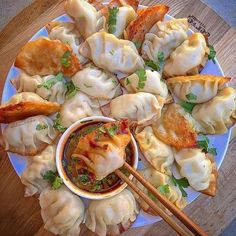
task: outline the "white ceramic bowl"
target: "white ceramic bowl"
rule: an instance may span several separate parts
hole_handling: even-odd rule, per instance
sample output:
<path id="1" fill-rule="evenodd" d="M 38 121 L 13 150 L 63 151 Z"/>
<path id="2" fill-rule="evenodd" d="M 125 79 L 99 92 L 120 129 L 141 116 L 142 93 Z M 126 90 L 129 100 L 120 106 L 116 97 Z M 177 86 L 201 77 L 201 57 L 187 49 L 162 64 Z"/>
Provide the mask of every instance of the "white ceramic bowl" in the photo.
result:
<path id="1" fill-rule="evenodd" d="M 107 122 L 116 121 L 113 119 L 108 117 L 98 116 L 92 116 L 94 117 L 89 117 L 79 120 L 68 128 L 63 134 L 61 137 L 57 146 L 56 155 L 56 162 L 57 170 L 64 183 L 71 191 L 80 196 L 89 199 L 103 199 L 111 197 L 119 193 L 124 189 L 126 188 L 127 184 L 123 183 L 116 188 L 115 187 L 112 191 L 101 193 L 92 193 L 85 190 L 81 189 L 72 182 L 67 175 L 62 164 L 62 160 L 64 155 L 64 150 L 67 142 L 69 138 L 72 133 L 79 129 L 80 126 L 86 124 L 84 123 L 97 122 Z M 138 161 L 138 151 L 136 142 L 132 135 L 131 136 L 131 143 L 133 152 L 134 161 L 133 159 L 133 164 L 132 166 L 136 169 L 137 169 Z M 133 175 L 130 175 L 129 178 L 132 179 Z"/>

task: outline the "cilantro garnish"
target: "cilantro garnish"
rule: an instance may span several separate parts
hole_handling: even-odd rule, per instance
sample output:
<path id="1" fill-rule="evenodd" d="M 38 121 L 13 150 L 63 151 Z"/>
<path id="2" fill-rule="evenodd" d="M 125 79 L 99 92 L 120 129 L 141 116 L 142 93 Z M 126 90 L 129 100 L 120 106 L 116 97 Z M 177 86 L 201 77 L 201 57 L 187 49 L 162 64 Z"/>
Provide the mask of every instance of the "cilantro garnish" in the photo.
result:
<path id="1" fill-rule="evenodd" d="M 145 87 L 145 81 L 147 80 L 146 71 L 144 69 L 140 69 L 136 71 L 136 73 L 139 79 L 138 84 L 137 90 L 142 89 Z"/>
<path id="2" fill-rule="evenodd" d="M 197 141 L 198 146 L 201 148 L 202 148 L 203 151 L 211 154 L 215 156 L 217 155 L 217 151 L 216 148 L 210 148 L 209 145 L 210 141 L 209 143 L 209 138 L 206 136 L 202 136 L 202 139 Z"/>
<path id="3" fill-rule="evenodd" d="M 108 8 L 109 13 L 108 22 L 108 33 L 112 33 L 111 34 L 115 33 L 116 29 L 117 14 L 119 10 L 119 8 L 118 7 L 114 7 L 112 8 Z"/>
<path id="4" fill-rule="evenodd" d="M 126 79 L 126 87 L 129 83 L 130 85 L 130 80 L 128 76 Z"/>
<path id="5" fill-rule="evenodd" d="M 86 175 L 81 175 L 79 178 L 80 182 L 83 184 L 87 184 L 89 180 L 89 177 Z"/>
<path id="6" fill-rule="evenodd" d="M 164 60 L 164 53 L 162 52 L 158 52 L 157 57 L 155 61 L 151 60 L 149 60 L 145 61 L 145 65 L 156 71 L 160 71 L 161 69 L 161 65 L 163 64 Z"/>
<path id="7" fill-rule="evenodd" d="M 111 50 L 109 53 L 113 56 L 115 52 L 114 50 Z"/>
<path id="8" fill-rule="evenodd" d="M 184 188 L 188 188 L 186 187 L 190 186 L 188 181 L 185 177 L 180 179 L 176 179 L 172 174 L 171 179 L 172 183 L 179 188 L 181 192 L 183 197 L 187 197 L 187 193 L 185 192 Z"/>
<path id="9" fill-rule="evenodd" d="M 158 52 L 157 59 L 159 63 L 163 63 L 164 61 L 164 53 L 162 52 Z"/>
<path id="10" fill-rule="evenodd" d="M 190 93 L 186 95 L 186 98 L 189 100 L 196 100 L 197 98 L 197 96 L 195 94 L 191 93 Z"/>
<path id="11" fill-rule="evenodd" d="M 208 45 L 210 52 L 208 56 L 208 59 L 213 61 L 214 65 L 216 63 L 215 60 L 216 52 L 213 46 L 208 44 Z"/>
<path id="12" fill-rule="evenodd" d="M 136 48 L 139 49 L 141 48 L 142 44 L 142 43 L 138 41 L 134 41 L 133 43 L 134 43 Z"/>
<path id="13" fill-rule="evenodd" d="M 65 132 L 66 128 L 67 127 L 62 126 L 60 123 L 60 113 L 58 113 L 55 120 L 54 121 L 53 127 L 58 130 L 58 131 L 62 133 Z"/>
<path id="14" fill-rule="evenodd" d="M 167 184 L 163 185 L 160 185 L 157 189 L 160 193 L 165 195 L 166 194 L 170 192 L 169 185 Z"/>
<path id="15" fill-rule="evenodd" d="M 62 73 L 58 73 L 57 75 L 50 79 L 49 79 L 43 83 L 37 86 L 39 88 L 43 87 L 47 89 L 51 89 L 52 87 L 53 86 L 58 82 L 63 80 L 63 75 Z"/>
<path id="16" fill-rule="evenodd" d="M 149 192 L 147 193 L 149 197 L 150 198 L 154 201 L 156 201 L 156 197 L 151 193 Z"/>
<path id="17" fill-rule="evenodd" d="M 61 64 L 66 67 L 70 67 L 71 65 L 70 56 L 71 58 L 71 52 L 70 51 L 66 51 L 63 55 L 61 59 Z"/>
<path id="18" fill-rule="evenodd" d="M 184 108 L 185 111 L 191 114 L 193 109 L 196 104 L 191 103 L 183 101 L 179 104 Z"/>
<path id="19" fill-rule="evenodd" d="M 77 91 L 79 91 L 79 88 L 75 86 L 73 82 L 71 81 L 67 81 L 65 84 L 66 90 L 67 88 L 66 95 L 68 98 L 71 98 L 76 95 Z"/>
<path id="20" fill-rule="evenodd" d="M 53 189 L 57 189 L 60 188 L 63 182 L 63 180 L 58 176 L 56 172 L 54 172 L 51 170 L 48 171 L 43 175 L 43 179 L 47 180 L 47 182 L 51 185 Z"/>
<path id="21" fill-rule="evenodd" d="M 118 126 L 114 125 L 110 126 L 112 127 L 106 128 L 106 132 L 112 137 L 114 137 L 118 130 Z"/>
<path id="22" fill-rule="evenodd" d="M 39 130 L 37 131 L 42 130 L 48 128 L 48 125 L 44 124 L 39 124 L 36 126 L 36 130 Z"/>

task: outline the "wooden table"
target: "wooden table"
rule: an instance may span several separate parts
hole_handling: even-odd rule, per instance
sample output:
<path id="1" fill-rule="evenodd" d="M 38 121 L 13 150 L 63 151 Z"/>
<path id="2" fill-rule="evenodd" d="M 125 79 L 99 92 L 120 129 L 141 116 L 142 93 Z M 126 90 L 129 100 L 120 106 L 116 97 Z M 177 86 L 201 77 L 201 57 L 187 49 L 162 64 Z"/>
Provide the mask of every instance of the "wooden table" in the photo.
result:
<path id="1" fill-rule="evenodd" d="M 19 178 L 14 171 L 5 152 L 0 152 L 0 235 L 7 236 L 15 235 L 24 236 L 38 235 L 42 236 L 47 235 L 52 235 L 43 229 L 43 223 L 40 216 L 40 210 L 37 197 L 26 198 L 23 197 L 23 187 Z M 202 195 L 195 201 L 185 209 L 185 212 L 205 229 L 211 235 L 217 235 L 226 228 L 236 215 L 236 190 L 235 186 L 236 174 L 236 140 L 232 140 L 228 150 L 227 155 L 219 172 L 218 189 L 217 196 L 212 198 Z M 144 5 L 153 5 L 159 2 L 165 3 L 170 6 L 170 14 L 178 18 L 183 17 L 190 17 L 193 30 L 203 30 L 210 34 L 210 43 L 215 46 L 217 53 L 217 57 L 226 75 L 232 77 L 236 82 L 236 32 L 228 25 L 214 12 L 199 0 L 169 0 L 157 1 L 145 0 L 140 3 Z M 9 23 L 3 30 L 0 35 L 0 94 L 2 91 L 6 75 L 20 47 L 24 45 L 35 32 L 49 21 L 54 18 L 64 13 L 62 0 L 37 0 L 24 10 Z M 159 235 L 163 236 L 168 235 L 176 235 L 163 221 L 155 224 L 135 229 L 131 229 L 123 235 L 149 236 Z M 83 226 L 81 235 L 93 235 Z"/>

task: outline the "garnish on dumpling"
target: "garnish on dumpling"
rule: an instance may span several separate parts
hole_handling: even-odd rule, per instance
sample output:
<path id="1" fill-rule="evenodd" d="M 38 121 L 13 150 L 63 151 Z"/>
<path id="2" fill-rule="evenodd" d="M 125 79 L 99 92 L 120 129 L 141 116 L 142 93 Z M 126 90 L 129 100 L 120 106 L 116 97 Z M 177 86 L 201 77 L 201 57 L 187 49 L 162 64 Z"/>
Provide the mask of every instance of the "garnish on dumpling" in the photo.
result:
<path id="1" fill-rule="evenodd" d="M 16 57 L 15 66 L 23 70 L 30 75 L 48 75 L 57 74 L 61 72 L 66 76 L 71 76 L 81 69 L 80 63 L 77 57 L 73 54 L 72 49 L 69 45 L 63 43 L 58 40 L 50 40 L 47 38 L 40 38 L 36 40 L 28 42 L 20 51 Z"/>
<path id="2" fill-rule="evenodd" d="M 111 173 L 123 166 L 125 159 L 126 154 L 125 149 L 131 140 L 131 136 L 129 128 L 128 120 L 123 120 L 116 122 L 106 123 L 97 129 L 86 135 L 80 139 L 72 155 L 78 158 L 85 163 L 89 171 L 95 175 L 96 179 L 100 180 L 104 178 Z"/>

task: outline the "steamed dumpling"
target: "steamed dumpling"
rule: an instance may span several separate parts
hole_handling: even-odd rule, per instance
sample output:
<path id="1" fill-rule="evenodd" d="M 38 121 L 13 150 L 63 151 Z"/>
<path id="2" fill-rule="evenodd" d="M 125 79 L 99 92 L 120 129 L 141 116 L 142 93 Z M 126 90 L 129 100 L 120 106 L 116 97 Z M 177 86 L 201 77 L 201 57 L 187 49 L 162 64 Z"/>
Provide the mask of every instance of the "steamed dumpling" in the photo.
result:
<path id="1" fill-rule="evenodd" d="M 236 115 L 236 90 L 230 87 L 228 87 L 223 89 L 218 93 L 216 97 L 205 103 L 196 105 L 193 109 L 192 114 L 193 118 L 199 123 L 200 127 L 198 131 L 205 134 L 222 134 L 226 132 L 228 128 L 229 128 L 235 123 Z"/>
<path id="2" fill-rule="evenodd" d="M 8 151 L 16 153 L 27 156 L 33 156 L 39 153 L 45 149 L 49 144 L 53 144 L 58 134 L 56 130 L 53 127 L 53 121 L 49 117 L 41 115 L 31 117 L 24 120 L 14 122 L 9 124 L 3 131 L 3 136 L 5 143 L 5 147 L 6 151 Z"/>
<path id="3" fill-rule="evenodd" d="M 101 12 L 96 10 L 97 9 L 88 2 L 89 1 L 81 0 L 67 0 L 65 5 L 65 9 L 68 15 L 72 17 L 74 20 L 78 30 L 83 37 L 85 39 L 97 32 L 105 28 L 105 18 Z"/>
<path id="4" fill-rule="evenodd" d="M 129 119 L 136 122 L 140 125 L 141 124 L 149 124 L 156 120 L 160 117 L 162 108 L 164 103 L 164 99 L 163 98 L 159 96 L 157 97 L 151 94 L 142 92 L 138 92 L 140 93 L 132 94 L 128 94 L 122 95 L 112 100 L 110 104 L 111 116 L 115 118 L 116 119 Z"/>
<path id="5" fill-rule="evenodd" d="M 103 32 L 98 32 L 87 38 L 85 42 L 81 46 L 79 50 L 83 56 L 92 60 L 96 66 L 114 73 L 130 74 L 144 67 L 144 63 L 142 58 L 139 55 L 134 43 L 127 40 L 117 39 L 114 35 Z"/>
<path id="6" fill-rule="evenodd" d="M 171 175 L 171 168 L 174 162 L 174 158 L 172 148 L 161 141 L 156 137 L 151 126 L 146 126 L 141 132 L 137 132 L 135 136 L 138 142 L 140 148 L 145 158 L 151 166 L 162 173 L 169 175 Z"/>
<path id="7" fill-rule="evenodd" d="M 90 97 L 81 92 L 77 92 L 76 95 L 66 101 L 61 107 L 60 113 L 61 121 L 62 126 L 67 127 L 74 123 L 80 119 L 84 118 L 89 116 L 102 115 L 101 110 L 100 112 L 98 101 L 94 99 L 88 98 Z"/>
<path id="8" fill-rule="evenodd" d="M 156 61 L 158 53 L 163 52 L 164 54 L 164 59 L 168 58 L 171 53 L 175 49 L 180 45 L 184 42 L 183 41 L 187 39 L 188 23 L 187 18 L 182 18 L 184 19 L 175 19 L 167 21 L 158 21 L 145 36 L 145 38 L 142 47 L 142 55 L 144 58 Z"/>
<path id="9" fill-rule="evenodd" d="M 52 233 L 57 235 L 68 236 L 78 236 L 80 232 L 80 225 L 83 221 L 84 217 L 84 205 L 80 198 L 74 194 L 73 194 L 67 187 L 63 186 L 56 190 L 50 189 L 46 189 L 40 194 L 39 201 L 41 209 L 41 214 L 44 224 L 44 228 Z"/>
<path id="10" fill-rule="evenodd" d="M 47 100 L 52 102 L 56 102 L 60 104 L 63 104 L 65 100 L 66 89 L 65 84 L 65 80 L 61 77 L 57 77 L 53 75 L 43 76 L 35 75 L 33 76 L 29 75 L 22 71 L 19 76 L 11 81 L 12 83 L 15 87 L 18 93 L 19 92 L 33 92 L 37 94 L 41 97 Z"/>
<path id="11" fill-rule="evenodd" d="M 181 76 L 169 78 L 167 81 L 167 83 L 169 86 L 174 95 L 181 99 L 181 100 L 193 103 L 201 103 L 206 102 L 215 97 L 219 89 L 222 89 L 225 84 L 226 83 L 230 81 L 230 78 L 226 77 L 210 75 L 202 75 L 198 74 L 200 75 L 186 76 Z"/>
<path id="12" fill-rule="evenodd" d="M 116 170 L 120 168 L 124 165 L 125 161 L 125 149 L 131 140 L 131 136 L 129 128 L 129 124 L 127 120 L 120 121 L 107 123 L 103 125 L 99 128 L 80 138 L 75 149 L 74 150 L 72 155 L 83 161 L 85 164 L 87 169 L 93 174 L 97 180 L 101 180 Z M 113 135 L 109 134 L 109 130 L 113 130 Z"/>
<path id="13" fill-rule="evenodd" d="M 77 73 L 72 77 L 72 80 L 76 87 L 78 87 L 80 91 L 85 93 L 90 96 L 98 99 L 110 101 L 109 100 L 121 94 L 121 90 L 120 85 L 116 77 L 112 74 L 108 72 L 103 71 L 103 70 L 93 66 L 90 66 L 83 69 Z"/>
<path id="14" fill-rule="evenodd" d="M 146 79 L 144 83 L 144 86 L 139 86 L 139 77 L 137 73 L 134 73 L 129 76 L 123 81 L 123 85 L 127 90 L 129 93 L 144 92 L 151 93 L 155 95 L 159 95 L 166 99 L 168 96 L 168 89 L 166 83 L 161 80 L 161 76 L 159 72 L 146 69 L 148 70 L 145 70 Z"/>
<path id="15" fill-rule="evenodd" d="M 48 32 L 49 36 L 50 39 L 55 40 L 59 40 L 64 43 L 70 45 L 74 53 L 78 58 L 81 64 L 84 64 L 87 60 L 81 55 L 79 53 L 78 49 L 80 45 L 83 41 L 82 37 L 79 32 L 74 23 L 70 22 L 66 22 L 52 21 L 46 25 L 46 28 Z"/>
<path id="16" fill-rule="evenodd" d="M 51 170 L 51 171 L 55 172 L 56 170 L 55 156 L 56 154 L 56 146 L 54 145 L 49 145 L 44 151 L 37 155 L 32 157 L 28 158 L 28 164 L 26 168 L 21 176 L 21 182 L 26 186 L 25 189 L 25 197 L 31 196 L 37 193 L 39 193 L 44 189 L 49 186 L 48 182 L 47 181 L 43 179 L 43 176 L 46 172 Z"/>
<path id="17" fill-rule="evenodd" d="M 183 149 L 179 151 L 175 151 L 174 153 L 175 159 L 179 167 L 179 169 L 181 176 L 186 177 L 191 187 L 192 187 L 197 191 L 212 189 L 214 185 L 214 191 L 212 192 L 206 191 L 205 193 L 213 196 L 215 195 L 216 187 L 216 172 L 215 163 L 212 163 L 210 159 L 207 157 L 206 153 L 202 152 L 201 149 Z"/>
<path id="18" fill-rule="evenodd" d="M 171 183 L 170 177 L 158 171 L 151 168 L 145 168 L 147 169 L 138 170 L 139 174 L 152 185 L 156 188 L 159 189 L 157 188 L 161 186 L 168 185 L 168 186 L 169 191 L 167 193 L 163 193 L 165 197 L 180 209 L 183 209 L 187 204 L 187 200 L 183 197 L 181 192 L 179 188 L 175 186 Z M 140 182 L 135 179 L 133 179 L 134 184 L 143 192 L 147 195 L 149 195 L 151 199 L 155 201 L 161 208 L 165 209 L 163 205 L 143 186 Z M 150 214 L 156 215 L 157 213 L 153 211 L 150 207 L 140 196 L 135 193 L 134 194 L 134 195 L 139 204 L 142 209 Z"/>
<path id="19" fill-rule="evenodd" d="M 129 229 L 129 228 L 136 219 L 138 212 L 137 204 L 133 195 L 129 190 L 125 189 L 120 193 L 110 198 L 102 200 L 92 201 L 89 204 L 87 211 L 85 224 L 90 230 L 100 236 L 112 235 L 114 236 L 119 235 L 123 232 Z"/>
<path id="20" fill-rule="evenodd" d="M 118 13 L 117 11 L 116 18 L 116 23 L 114 26 L 114 28 L 112 27 L 107 26 L 107 30 L 108 32 L 113 34 L 118 38 L 123 38 L 124 31 L 130 22 L 136 18 L 136 14 L 134 9 L 130 6 L 127 5 L 120 7 L 117 7 Z M 108 12 L 108 16 L 109 18 L 109 14 Z"/>
<path id="21" fill-rule="evenodd" d="M 166 62 L 164 66 L 164 75 L 167 77 L 171 77 L 181 75 L 191 75 L 198 74 L 202 67 L 204 66 L 208 59 L 209 49 L 207 46 L 206 41 L 204 37 L 201 33 L 193 33 L 193 34 L 189 36 L 187 40 L 186 40 L 178 47 L 171 53 L 170 57 Z"/>

